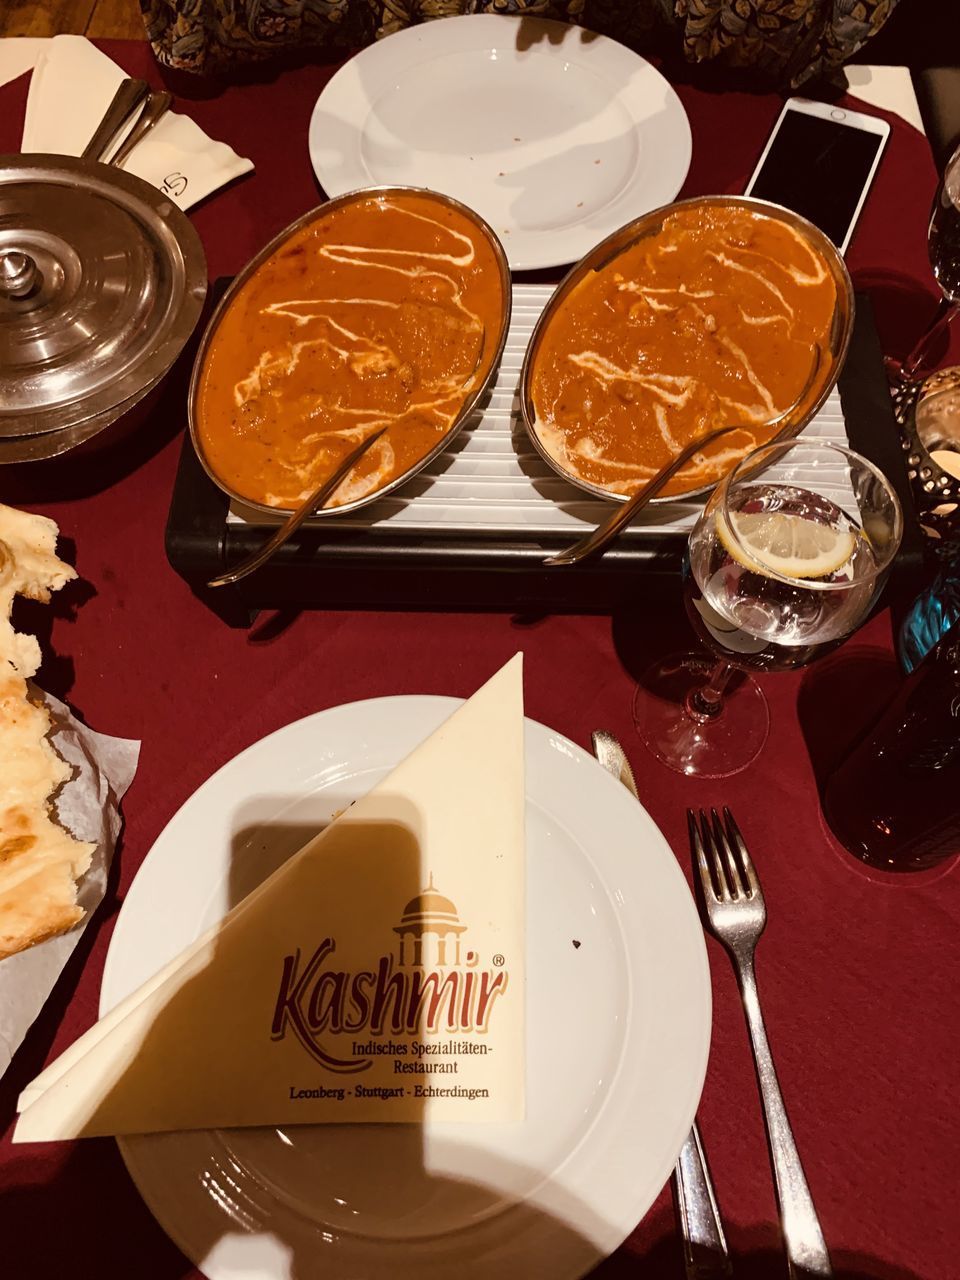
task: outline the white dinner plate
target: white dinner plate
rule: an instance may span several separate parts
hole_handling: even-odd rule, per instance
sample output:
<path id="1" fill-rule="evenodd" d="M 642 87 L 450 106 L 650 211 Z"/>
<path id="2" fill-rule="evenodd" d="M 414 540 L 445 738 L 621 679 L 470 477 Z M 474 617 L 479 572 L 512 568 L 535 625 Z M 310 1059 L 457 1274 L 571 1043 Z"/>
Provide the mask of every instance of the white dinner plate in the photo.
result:
<path id="1" fill-rule="evenodd" d="M 632 796 L 574 743 L 527 719 L 527 1115 L 523 1124 L 340 1125 L 172 1133 L 120 1139 L 122 1157 L 152 1212 L 181 1249 L 213 1280 L 446 1280 L 450 1277 L 573 1280 L 618 1246 L 651 1205 L 669 1173 L 695 1114 L 706 1068 L 711 1022 L 710 983 L 702 931 L 685 879 L 662 835 Z M 366 792 L 461 705 L 453 698 L 402 696 L 350 704 L 307 717 L 263 739 L 224 766 L 187 801 L 157 840 L 127 894 L 110 946 L 101 993 L 101 1016 L 146 980 L 354 799 Z"/>
<path id="2" fill-rule="evenodd" d="M 408 28 L 364 49 L 333 76 L 319 96 L 309 127 L 309 151 L 315 174 L 329 197 L 373 185 L 422 186 L 455 197 L 485 218 L 501 239 L 513 270 L 560 266 L 575 261 L 624 223 L 675 198 L 686 176 L 691 157 L 691 135 L 686 113 L 674 90 L 651 64 L 619 43 L 570 24 L 542 19 L 483 14 L 440 19 Z"/>

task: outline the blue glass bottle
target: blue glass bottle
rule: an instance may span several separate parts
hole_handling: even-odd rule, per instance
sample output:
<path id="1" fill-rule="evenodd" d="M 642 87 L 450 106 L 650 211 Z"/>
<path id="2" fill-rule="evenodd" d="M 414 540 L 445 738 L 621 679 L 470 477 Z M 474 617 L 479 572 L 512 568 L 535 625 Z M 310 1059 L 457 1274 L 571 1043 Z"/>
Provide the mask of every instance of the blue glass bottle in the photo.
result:
<path id="1" fill-rule="evenodd" d="M 897 647 L 901 664 L 908 674 L 914 671 L 960 617 L 960 554 L 943 564 L 933 581 L 917 598 L 901 624 Z"/>

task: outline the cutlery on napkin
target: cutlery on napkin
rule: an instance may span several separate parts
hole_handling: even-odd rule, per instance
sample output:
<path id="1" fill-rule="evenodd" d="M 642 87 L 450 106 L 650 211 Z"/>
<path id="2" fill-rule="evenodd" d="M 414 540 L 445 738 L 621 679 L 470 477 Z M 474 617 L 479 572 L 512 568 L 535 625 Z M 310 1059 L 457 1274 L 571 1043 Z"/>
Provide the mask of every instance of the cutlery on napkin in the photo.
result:
<path id="1" fill-rule="evenodd" d="M 80 156 L 99 124 L 126 73 L 83 36 L 63 35 L 52 38 L 35 66 L 29 88 L 21 151 Z M 236 154 L 227 144 L 210 139 L 190 117 L 168 112 L 124 161 L 123 168 L 164 192 L 183 210 L 239 176 L 253 170 L 253 162 Z"/>

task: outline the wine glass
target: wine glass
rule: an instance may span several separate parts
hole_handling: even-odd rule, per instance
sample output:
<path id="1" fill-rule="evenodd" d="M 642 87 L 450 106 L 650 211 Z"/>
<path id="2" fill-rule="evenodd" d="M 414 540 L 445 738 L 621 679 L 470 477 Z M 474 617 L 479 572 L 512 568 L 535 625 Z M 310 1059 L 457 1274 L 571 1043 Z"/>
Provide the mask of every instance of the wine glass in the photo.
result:
<path id="1" fill-rule="evenodd" d="M 889 357 L 886 364 L 895 381 L 911 383 L 921 380 L 931 367 L 931 352 L 936 341 L 954 318 L 960 308 L 960 146 L 947 162 L 932 206 L 928 230 L 928 253 L 934 275 L 942 294 L 935 314 L 910 353 L 901 362 Z"/>
<path id="2" fill-rule="evenodd" d="M 665 659 L 647 671 L 634 696 L 634 723 L 647 746 L 663 763 L 690 776 L 721 777 L 740 771 L 754 759 L 766 740 L 769 718 L 765 697 L 747 671 L 783 671 L 804 665 L 838 645 L 864 620 L 874 604 L 900 543 L 903 520 L 898 498 L 886 478 L 872 463 L 841 444 L 819 439 L 794 439 L 766 445 L 747 455 L 713 492 L 689 537 L 683 591 L 687 616 L 711 655 L 686 654 Z"/>

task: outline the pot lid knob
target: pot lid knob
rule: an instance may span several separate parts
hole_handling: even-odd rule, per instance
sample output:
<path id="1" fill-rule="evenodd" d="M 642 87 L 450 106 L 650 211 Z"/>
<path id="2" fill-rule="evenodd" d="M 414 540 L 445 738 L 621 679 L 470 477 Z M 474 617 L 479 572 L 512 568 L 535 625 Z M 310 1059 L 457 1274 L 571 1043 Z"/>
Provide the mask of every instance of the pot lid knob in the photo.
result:
<path id="1" fill-rule="evenodd" d="M 0 250 L 0 297 L 15 300 L 25 298 L 34 291 L 40 281 L 40 272 L 34 259 L 27 253 L 17 250 Z"/>

